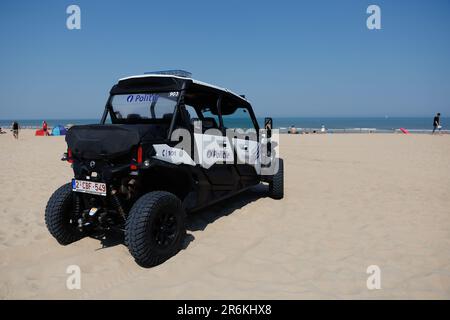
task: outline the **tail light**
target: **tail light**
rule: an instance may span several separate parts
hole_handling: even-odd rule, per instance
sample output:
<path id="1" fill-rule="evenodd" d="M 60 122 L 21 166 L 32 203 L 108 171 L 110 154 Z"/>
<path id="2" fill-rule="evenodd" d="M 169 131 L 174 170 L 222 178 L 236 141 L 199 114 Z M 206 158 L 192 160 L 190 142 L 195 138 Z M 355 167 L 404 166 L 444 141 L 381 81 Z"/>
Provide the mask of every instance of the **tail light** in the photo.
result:
<path id="1" fill-rule="evenodd" d="M 137 150 L 137 155 L 136 160 L 137 164 L 142 164 L 143 160 L 143 152 L 142 147 L 140 144 Z M 137 165 L 133 164 L 131 164 L 130 169 L 133 170 L 137 170 Z"/>
<path id="2" fill-rule="evenodd" d="M 73 151 L 69 148 L 68 147 L 67 156 L 67 160 L 69 163 L 73 163 L 72 152 Z"/>

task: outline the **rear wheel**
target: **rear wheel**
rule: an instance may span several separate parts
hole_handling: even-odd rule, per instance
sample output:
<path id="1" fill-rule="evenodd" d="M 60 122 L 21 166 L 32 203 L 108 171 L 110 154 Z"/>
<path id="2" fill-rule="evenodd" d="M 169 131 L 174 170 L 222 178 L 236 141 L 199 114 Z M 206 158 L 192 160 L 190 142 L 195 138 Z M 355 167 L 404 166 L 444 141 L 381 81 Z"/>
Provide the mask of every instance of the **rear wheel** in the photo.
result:
<path id="1" fill-rule="evenodd" d="M 85 235 L 78 229 L 77 222 L 77 217 L 74 216 L 74 205 L 72 188 L 70 183 L 62 186 L 53 193 L 48 202 L 45 211 L 45 220 L 47 228 L 52 236 L 62 245 L 67 245 L 82 238 Z"/>
<path id="2" fill-rule="evenodd" d="M 269 194 L 272 198 L 277 199 L 282 199 L 284 196 L 284 166 L 283 159 L 279 158 L 278 161 L 278 170 L 272 177 L 270 182 L 269 183 Z"/>
<path id="3" fill-rule="evenodd" d="M 186 227 L 185 214 L 180 200 L 174 195 L 168 192 L 162 191 L 154 191 L 146 194 L 137 200 L 131 209 L 126 223 L 125 234 L 125 240 L 131 254 L 139 265 L 143 267 L 150 267 L 158 265 L 167 260 L 181 250 L 186 233 Z"/>

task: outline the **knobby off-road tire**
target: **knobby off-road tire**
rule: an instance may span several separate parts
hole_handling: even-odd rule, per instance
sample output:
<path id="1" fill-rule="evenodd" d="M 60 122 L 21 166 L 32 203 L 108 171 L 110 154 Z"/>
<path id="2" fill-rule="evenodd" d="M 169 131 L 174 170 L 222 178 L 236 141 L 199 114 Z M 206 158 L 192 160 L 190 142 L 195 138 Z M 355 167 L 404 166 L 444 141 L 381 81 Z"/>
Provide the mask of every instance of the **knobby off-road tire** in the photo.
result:
<path id="1" fill-rule="evenodd" d="M 73 221 L 77 218 L 73 216 L 73 194 L 71 184 L 69 183 L 60 187 L 53 193 L 48 202 L 45 211 L 45 221 L 47 228 L 52 236 L 62 245 L 67 245 L 81 239 L 84 235 L 77 227 L 77 221 Z"/>
<path id="2" fill-rule="evenodd" d="M 274 199 L 282 199 L 284 196 L 284 166 L 283 159 L 279 158 L 278 169 L 277 173 L 273 175 L 270 182 L 269 183 L 269 195 Z"/>
<path id="3" fill-rule="evenodd" d="M 162 263 L 180 251 L 183 245 L 186 234 L 186 218 L 180 199 L 171 193 L 163 191 L 154 191 L 141 196 L 132 207 L 126 222 L 125 235 L 125 241 L 131 254 L 137 263 L 143 267 L 150 267 L 158 265 Z"/>

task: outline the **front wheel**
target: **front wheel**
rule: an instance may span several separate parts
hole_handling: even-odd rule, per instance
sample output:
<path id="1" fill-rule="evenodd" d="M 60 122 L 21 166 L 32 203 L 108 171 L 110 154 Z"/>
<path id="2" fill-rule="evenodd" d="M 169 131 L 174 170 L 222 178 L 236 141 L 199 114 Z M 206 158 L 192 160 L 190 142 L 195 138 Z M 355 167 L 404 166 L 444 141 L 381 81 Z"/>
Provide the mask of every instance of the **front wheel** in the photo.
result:
<path id="1" fill-rule="evenodd" d="M 279 158 L 278 161 L 278 169 L 276 173 L 272 176 L 270 181 L 269 184 L 269 195 L 274 199 L 282 199 L 284 196 L 284 166 L 283 159 Z"/>
<path id="2" fill-rule="evenodd" d="M 72 189 L 70 182 L 60 187 L 53 193 L 48 202 L 45 211 L 45 220 L 47 228 L 52 236 L 62 245 L 67 245 L 82 238 L 85 235 L 77 228 L 77 217 L 74 216 L 74 202 Z"/>
<path id="3" fill-rule="evenodd" d="M 150 267 L 158 265 L 162 263 L 177 253 L 182 247 L 186 234 L 186 227 L 185 214 L 181 202 L 176 196 L 171 193 L 163 191 L 154 191 L 146 194 L 138 199 L 131 209 L 126 223 L 125 234 L 125 240 L 131 254 L 139 265 L 143 267 Z"/>

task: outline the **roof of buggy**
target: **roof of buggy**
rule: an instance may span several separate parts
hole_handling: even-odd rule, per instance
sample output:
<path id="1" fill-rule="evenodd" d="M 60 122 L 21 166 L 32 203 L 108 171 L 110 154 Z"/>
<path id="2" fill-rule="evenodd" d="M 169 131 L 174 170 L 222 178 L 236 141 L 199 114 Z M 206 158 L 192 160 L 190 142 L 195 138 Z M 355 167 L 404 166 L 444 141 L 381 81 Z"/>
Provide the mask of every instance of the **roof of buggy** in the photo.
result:
<path id="1" fill-rule="evenodd" d="M 185 87 L 186 89 L 191 88 L 195 88 L 199 90 L 206 90 L 211 92 L 220 93 L 233 99 L 237 99 L 241 104 L 250 105 L 249 101 L 243 97 L 225 88 L 220 87 L 200 81 L 187 77 L 163 74 L 143 74 L 139 75 L 131 76 L 119 79 L 118 83 L 114 85 L 110 92 L 112 94 L 120 94 L 144 92 L 171 91 L 178 91 Z"/>

